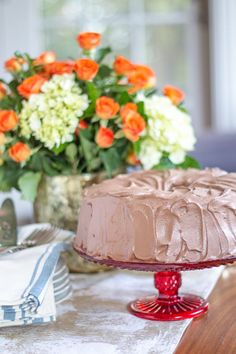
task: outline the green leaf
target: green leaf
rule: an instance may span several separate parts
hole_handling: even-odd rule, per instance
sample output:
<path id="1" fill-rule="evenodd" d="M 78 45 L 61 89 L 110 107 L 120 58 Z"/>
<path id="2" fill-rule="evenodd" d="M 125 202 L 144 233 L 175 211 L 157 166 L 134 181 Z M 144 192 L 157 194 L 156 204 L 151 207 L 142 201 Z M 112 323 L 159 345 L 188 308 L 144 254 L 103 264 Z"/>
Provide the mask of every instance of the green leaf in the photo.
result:
<path id="1" fill-rule="evenodd" d="M 94 136 L 93 128 L 95 128 L 91 125 L 86 129 L 84 129 L 80 130 L 79 135 L 80 138 L 84 138 L 90 141 L 93 140 Z"/>
<path id="2" fill-rule="evenodd" d="M 144 103 L 145 102 L 141 101 L 137 103 L 138 111 L 139 114 L 143 116 L 145 115 Z"/>
<path id="3" fill-rule="evenodd" d="M 50 176 L 54 176 L 58 175 L 59 172 L 56 165 L 53 166 L 53 163 L 50 158 L 49 158 L 45 156 L 43 160 L 42 159 L 43 169 L 46 175 Z"/>
<path id="4" fill-rule="evenodd" d="M 189 113 L 187 109 L 183 104 L 183 103 L 180 104 L 176 107 L 181 110 L 181 111 L 185 113 Z"/>
<path id="5" fill-rule="evenodd" d="M 108 120 L 102 119 L 100 123 L 101 126 L 106 128 L 108 126 L 109 122 Z M 113 119 L 114 119 L 114 118 L 113 117 Z"/>
<path id="6" fill-rule="evenodd" d="M 91 171 L 94 169 L 94 165 L 96 165 L 96 163 L 94 163 L 94 159 L 98 158 L 97 157 L 99 148 L 97 146 L 94 142 L 92 142 L 86 138 L 85 131 L 80 131 L 80 135 L 79 136 L 81 144 L 83 155 L 85 158 L 88 168 L 89 171 Z"/>
<path id="7" fill-rule="evenodd" d="M 13 91 L 17 96 L 18 94 L 17 88 L 19 84 L 18 80 L 14 80 L 16 79 L 13 80 L 8 83 L 8 86 L 12 92 Z"/>
<path id="8" fill-rule="evenodd" d="M 15 110 L 15 107 L 16 103 L 14 98 L 10 96 L 5 96 L 4 98 L 0 100 L 0 109 L 2 109 L 11 110 L 9 109 Z"/>
<path id="9" fill-rule="evenodd" d="M 127 103 L 132 101 L 131 97 L 127 91 L 123 91 L 120 95 L 120 97 L 118 99 L 119 104 L 122 105 L 126 104 Z"/>
<path id="10" fill-rule="evenodd" d="M 8 181 L 4 172 L 4 168 L 2 166 L 0 169 L 0 189 L 3 193 L 4 192 L 10 191 L 12 186 L 10 184 L 9 186 L 9 181 Z"/>
<path id="11" fill-rule="evenodd" d="M 88 164 L 89 162 L 95 155 L 95 151 L 97 151 L 97 147 L 96 144 L 88 140 L 80 134 L 80 138 L 81 144 L 86 161 L 87 159 Z"/>
<path id="12" fill-rule="evenodd" d="M 157 89 L 155 88 L 150 88 L 145 90 L 144 91 L 144 95 L 147 97 L 152 96 L 152 95 L 157 93 Z"/>
<path id="13" fill-rule="evenodd" d="M 90 100 L 92 101 L 96 101 L 97 98 L 101 95 L 101 91 L 91 82 L 86 82 L 87 93 Z"/>
<path id="14" fill-rule="evenodd" d="M 123 130 L 120 130 L 116 132 L 114 137 L 117 139 L 119 139 L 124 138 L 124 134 Z"/>
<path id="15" fill-rule="evenodd" d="M 196 159 L 191 156 L 187 155 L 184 162 L 176 166 L 179 168 L 186 169 L 190 168 L 201 169 L 201 165 L 200 164 Z"/>
<path id="16" fill-rule="evenodd" d="M 175 165 L 170 161 L 168 157 L 162 157 L 160 163 L 157 165 L 153 167 L 153 169 L 158 170 L 163 170 L 175 168 Z"/>
<path id="17" fill-rule="evenodd" d="M 19 187 L 22 193 L 23 198 L 33 202 L 34 201 L 37 194 L 37 191 L 39 183 L 41 179 L 41 173 L 37 172 L 38 173 L 30 172 L 25 172 L 20 178 L 18 182 Z"/>
<path id="18" fill-rule="evenodd" d="M 88 118 L 90 118 L 92 115 L 93 117 L 93 115 L 95 111 L 95 102 L 94 100 L 84 112 L 82 117 L 83 119 Z"/>
<path id="19" fill-rule="evenodd" d="M 100 121 L 101 119 L 99 116 L 95 115 L 94 115 L 91 120 L 91 123 L 94 123 Z"/>
<path id="20" fill-rule="evenodd" d="M 37 171 L 41 171 L 43 167 L 43 160 L 45 155 L 44 152 L 39 151 L 37 154 L 33 154 L 30 160 L 29 167 L 30 165 L 30 169 Z"/>
<path id="21" fill-rule="evenodd" d="M 139 155 L 141 149 L 142 139 L 137 140 L 139 141 L 133 143 L 134 151 L 136 155 Z"/>
<path id="22" fill-rule="evenodd" d="M 105 65 L 100 65 L 99 71 L 98 72 L 98 76 L 103 79 L 109 77 L 111 75 L 112 71 L 112 70 L 109 66 Z"/>
<path id="23" fill-rule="evenodd" d="M 120 85 L 122 84 L 118 85 L 119 84 L 115 85 L 110 85 L 104 86 L 104 90 L 109 90 L 109 92 L 111 91 L 113 93 L 118 93 L 127 92 L 130 87 L 132 86 L 128 85 Z"/>
<path id="24" fill-rule="evenodd" d="M 17 50 L 17 51 L 14 52 L 14 56 L 18 58 L 24 58 L 24 56 L 21 52 Z"/>
<path id="25" fill-rule="evenodd" d="M 0 168 L 0 190 L 3 191 L 8 191 L 14 188 L 18 189 L 18 178 L 22 175 L 23 171 L 20 165 L 15 163 L 16 162 L 5 162 Z"/>
<path id="26" fill-rule="evenodd" d="M 101 161 L 100 157 L 99 157 L 92 159 L 90 162 L 89 166 L 91 170 L 92 171 L 93 171 L 97 170 L 100 166 L 101 165 Z"/>
<path id="27" fill-rule="evenodd" d="M 59 147 L 55 147 L 51 150 L 57 155 L 58 155 L 65 150 L 68 144 L 64 143 L 65 144 L 61 144 Z"/>
<path id="28" fill-rule="evenodd" d="M 77 148 L 76 144 L 72 143 L 70 144 L 66 147 L 65 153 L 69 161 L 72 163 L 76 160 L 77 154 Z"/>
<path id="29" fill-rule="evenodd" d="M 96 50 L 95 57 L 95 59 L 94 57 L 95 61 L 99 63 L 112 51 L 110 47 L 104 47 L 106 48 L 101 48 Z"/>
<path id="30" fill-rule="evenodd" d="M 112 172 L 118 169 L 121 165 L 121 159 L 119 154 L 115 148 L 110 148 L 106 150 L 100 150 L 100 157 L 103 163 L 109 177 L 113 176 L 112 175 Z"/>

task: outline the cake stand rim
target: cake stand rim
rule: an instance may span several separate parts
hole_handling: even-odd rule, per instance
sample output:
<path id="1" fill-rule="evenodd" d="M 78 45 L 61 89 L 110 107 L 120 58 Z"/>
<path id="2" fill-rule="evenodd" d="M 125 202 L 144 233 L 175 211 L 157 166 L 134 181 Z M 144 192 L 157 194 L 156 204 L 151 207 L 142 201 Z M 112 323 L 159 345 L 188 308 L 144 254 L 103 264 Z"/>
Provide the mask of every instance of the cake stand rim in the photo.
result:
<path id="1" fill-rule="evenodd" d="M 188 263 L 166 263 L 158 262 L 154 263 L 136 262 L 130 262 L 118 261 L 110 259 L 100 259 L 90 256 L 80 249 L 73 245 L 74 250 L 83 258 L 90 262 L 97 263 L 108 266 L 123 269 L 142 271 L 158 272 L 163 271 L 184 271 L 201 269 L 215 267 L 232 263 L 236 261 L 236 256 L 228 257 L 230 258 L 219 259 L 204 261 Z"/>

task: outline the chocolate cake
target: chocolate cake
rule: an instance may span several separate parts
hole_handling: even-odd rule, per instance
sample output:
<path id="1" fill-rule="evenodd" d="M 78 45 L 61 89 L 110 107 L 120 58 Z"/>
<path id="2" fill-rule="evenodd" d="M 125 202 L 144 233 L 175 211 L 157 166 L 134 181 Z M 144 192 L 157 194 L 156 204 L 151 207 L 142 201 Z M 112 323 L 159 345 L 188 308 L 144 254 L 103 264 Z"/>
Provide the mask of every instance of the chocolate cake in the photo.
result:
<path id="1" fill-rule="evenodd" d="M 187 170 L 151 171 L 142 171 L 116 177 L 86 189 L 79 216 L 78 232 L 74 244 L 75 248 L 97 259 L 110 259 L 128 262 L 145 262 L 192 263 L 236 256 L 236 173 L 230 173 L 217 169 L 210 169 L 200 170 L 191 169 Z"/>

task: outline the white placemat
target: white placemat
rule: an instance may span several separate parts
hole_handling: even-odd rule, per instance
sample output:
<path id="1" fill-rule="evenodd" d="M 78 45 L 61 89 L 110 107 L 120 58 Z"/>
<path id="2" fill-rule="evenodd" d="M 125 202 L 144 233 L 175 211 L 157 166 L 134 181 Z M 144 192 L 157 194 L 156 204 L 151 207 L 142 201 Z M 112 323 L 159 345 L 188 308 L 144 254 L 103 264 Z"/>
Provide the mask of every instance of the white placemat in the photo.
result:
<path id="1" fill-rule="evenodd" d="M 127 312 L 126 307 L 128 302 L 138 297 L 154 293 L 153 278 L 152 274 L 122 271 L 111 272 L 94 275 L 71 275 L 74 292 L 72 299 L 58 306 L 58 313 L 57 322 L 53 324 L 27 328 L 27 330 L 20 328 L 2 329 L 0 339 L 0 346 L 5 354 L 17 354 L 21 351 L 25 354 L 78 354 L 170 354 L 174 352 L 183 334 L 191 320 L 172 322 L 163 322 L 149 321 L 137 318 Z M 199 271 L 183 272 L 183 282 L 182 291 L 195 293 L 207 298 L 224 268 L 220 267 Z"/>

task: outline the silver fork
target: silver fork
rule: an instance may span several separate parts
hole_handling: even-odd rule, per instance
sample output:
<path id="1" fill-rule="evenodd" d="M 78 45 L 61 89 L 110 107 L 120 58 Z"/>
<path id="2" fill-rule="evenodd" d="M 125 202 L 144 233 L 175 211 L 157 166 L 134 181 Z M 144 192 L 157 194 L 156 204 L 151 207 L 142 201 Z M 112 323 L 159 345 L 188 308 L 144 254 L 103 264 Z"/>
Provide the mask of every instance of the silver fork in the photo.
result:
<path id="1" fill-rule="evenodd" d="M 51 227 L 47 227 L 36 229 L 18 245 L 16 246 L 5 248 L 1 250 L 0 249 L 0 254 L 4 254 L 13 253 L 23 250 L 29 247 L 38 246 L 43 244 L 50 243 L 58 234 L 60 230 L 57 227 L 53 226 L 49 226 Z"/>

